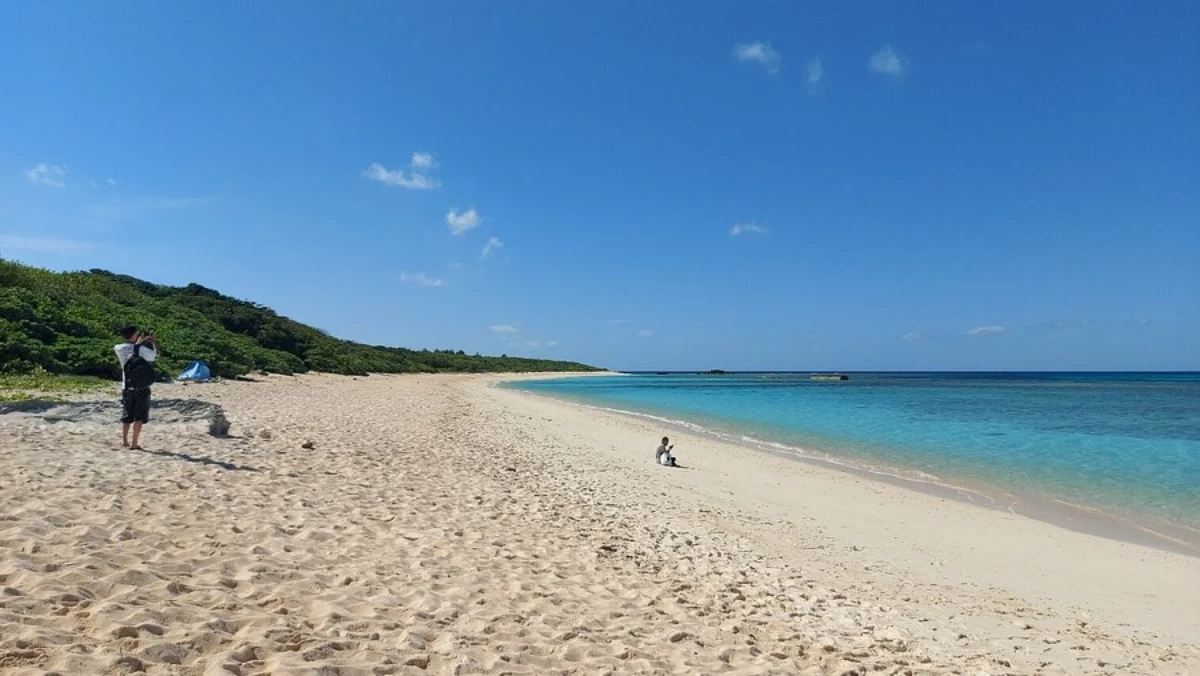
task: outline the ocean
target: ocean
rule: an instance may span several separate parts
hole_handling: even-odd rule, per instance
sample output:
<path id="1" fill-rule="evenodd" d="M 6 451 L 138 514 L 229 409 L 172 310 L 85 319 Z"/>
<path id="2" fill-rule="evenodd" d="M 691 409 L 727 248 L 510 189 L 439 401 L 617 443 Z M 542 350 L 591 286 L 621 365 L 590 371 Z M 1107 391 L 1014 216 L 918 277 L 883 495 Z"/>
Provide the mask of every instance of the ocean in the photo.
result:
<path id="1" fill-rule="evenodd" d="M 510 387 L 656 419 L 668 427 L 681 427 L 770 451 L 932 486 L 960 488 L 987 499 L 993 506 L 1015 510 L 1034 503 L 1062 505 L 1135 523 L 1159 534 L 1167 528 L 1186 541 L 1200 543 L 1200 373 L 957 373 L 848 373 L 848 381 L 817 382 L 807 373 L 644 374 L 520 381 Z"/>

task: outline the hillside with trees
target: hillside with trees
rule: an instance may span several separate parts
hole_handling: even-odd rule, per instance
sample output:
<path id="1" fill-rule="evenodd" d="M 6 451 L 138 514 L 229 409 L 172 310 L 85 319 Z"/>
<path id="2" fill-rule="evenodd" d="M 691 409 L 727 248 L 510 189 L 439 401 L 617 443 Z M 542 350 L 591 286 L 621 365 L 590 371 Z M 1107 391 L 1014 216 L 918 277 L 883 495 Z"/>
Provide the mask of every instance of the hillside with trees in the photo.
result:
<path id="1" fill-rule="evenodd" d="M 352 375 L 380 373 L 588 371 L 597 369 L 576 363 L 537 359 L 467 355 L 461 351 L 439 350 L 430 351 L 367 345 L 335 338 L 318 329 L 284 317 L 262 305 L 233 298 L 197 284 L 180 287 L 163 286 L 102 270 L 82 272 L 53 272 L 0 259 L 0 373 L 16 374 L 37 372 L 117 378 L 121 377 L 111 348 L 119 341 L 116 331 L 128 323 L 155 330 L 164 348 L 159 363 L 166 376 L 175 374 L 193 359 L 207 362 L 216 376 L 233 377 L 256 371 L 291 374 L 313 371 Z"/>

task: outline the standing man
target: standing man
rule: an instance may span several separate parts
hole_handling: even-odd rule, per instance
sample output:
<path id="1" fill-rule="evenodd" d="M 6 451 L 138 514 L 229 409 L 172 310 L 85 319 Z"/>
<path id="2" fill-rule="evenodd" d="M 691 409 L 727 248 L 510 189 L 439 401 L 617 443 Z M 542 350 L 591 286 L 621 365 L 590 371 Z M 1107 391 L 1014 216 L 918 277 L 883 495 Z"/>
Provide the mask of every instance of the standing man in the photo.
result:
<path id="1" fill-rule="evenodd" d="M 151 386 L 158 377 L 151 363 L 157 359 L 157 343 L 153 332 L 142 334 L 135 325 L 123 327 L 120 332 L 125 341 L 114 348 L 122 369 L 122 446 L 141 451 L 139 440 L 143 425 L 149 422 Z M 132 427 L 132 441 L 129 434 Z"/>

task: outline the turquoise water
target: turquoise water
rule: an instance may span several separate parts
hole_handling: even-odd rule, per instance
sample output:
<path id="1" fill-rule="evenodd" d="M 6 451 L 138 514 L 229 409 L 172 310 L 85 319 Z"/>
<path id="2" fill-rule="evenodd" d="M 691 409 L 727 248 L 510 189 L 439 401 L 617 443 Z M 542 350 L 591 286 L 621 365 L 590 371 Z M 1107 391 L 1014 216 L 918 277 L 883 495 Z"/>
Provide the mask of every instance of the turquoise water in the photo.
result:
<path id="1" fill-rule="evenodd" d="M 784 445 L 794 451 L 865 467 L 895 469 L 897 474 L 962 485 L 984 485 L 1012 493 L 1033 494 L 1100 509 L 1121 516 L 1157 516 L 1188 528 L 1200 528 L 1200 374 L 957 373 L 851 374 L 848 382 L 813 382 L 807 374 L 744 373 L 720 375 L 634 375 L 517 382 L 512 386 L 525 390 L 696 425 L 717 433 Z"/>

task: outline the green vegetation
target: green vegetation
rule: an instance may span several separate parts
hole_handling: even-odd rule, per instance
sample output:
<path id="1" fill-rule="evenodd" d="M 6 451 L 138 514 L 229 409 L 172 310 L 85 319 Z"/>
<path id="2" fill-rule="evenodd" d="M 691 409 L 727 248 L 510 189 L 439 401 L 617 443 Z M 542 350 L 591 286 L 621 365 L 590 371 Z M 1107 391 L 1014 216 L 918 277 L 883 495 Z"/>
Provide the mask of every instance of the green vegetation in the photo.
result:
<path id="1" fill-rule="evenodd" d="M 96 377 L 52 374 L 41 368 L 37 368 L 31 372 L 24 374 L 14 374 L 10 373 L 0 374 L 0 402 L 25 400 L 33 398 L 44 399 L 59 399 L 52 395 L 86 393 L 96 389 L 111 386 L 111 382 Z"/>
<path id="2" fill-rule="evenodd" d="M 353 375 L 380 373 L 581 371 L 596 369 L 572 362 L 472 355 L 446 350 L 429 351 L 366 345 L 333 338 L 322 331 L 281 316 L 261 305 L 231 298 L 197 284 L 180 287 L 163 286 L 101 270 L 56 273 L 0 259 L 0 373 L 45 378 L 51 375 L 71 375 L 118 380 L 120 373 L 112 348 L 120 340 L 115 331 L 128 323 L 156 331 L 163 350 L 158 364 L 172 376 L 193 360 L 207 361 L 215 376 L 232 377 L 255 371 L 289 374 L 314 371 Z"/>

